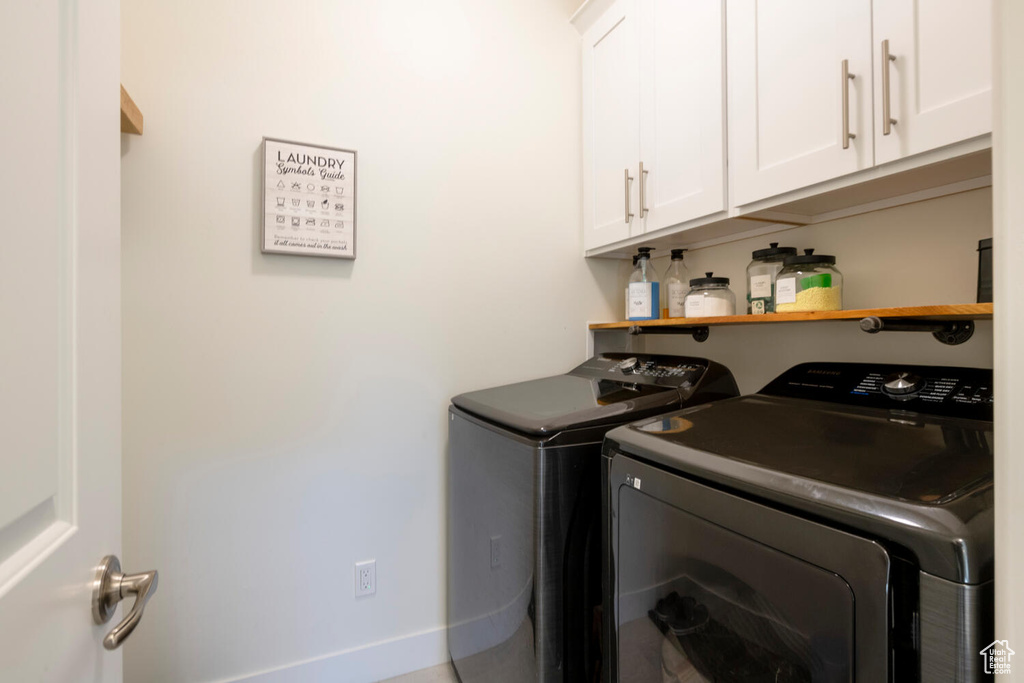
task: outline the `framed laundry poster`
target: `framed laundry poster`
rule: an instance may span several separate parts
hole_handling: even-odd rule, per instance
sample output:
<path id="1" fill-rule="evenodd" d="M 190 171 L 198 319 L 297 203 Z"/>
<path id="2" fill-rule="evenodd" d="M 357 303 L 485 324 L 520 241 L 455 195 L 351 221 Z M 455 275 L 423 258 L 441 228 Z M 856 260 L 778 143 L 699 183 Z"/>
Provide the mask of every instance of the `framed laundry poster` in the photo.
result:
<path id="1" fill-rule="evenodd" d="M 356 258 L 356 151 L 263 137 L 263 196 L 262 253 L 283 254 L 349 259 Z"/>

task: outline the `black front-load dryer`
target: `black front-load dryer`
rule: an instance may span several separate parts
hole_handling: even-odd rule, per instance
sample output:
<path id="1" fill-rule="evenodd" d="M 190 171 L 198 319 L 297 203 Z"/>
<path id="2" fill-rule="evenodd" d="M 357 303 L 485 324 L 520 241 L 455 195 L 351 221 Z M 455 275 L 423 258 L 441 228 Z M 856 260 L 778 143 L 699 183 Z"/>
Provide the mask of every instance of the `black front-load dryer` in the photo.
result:
<path id="1" fill-rule="evenodd" d="M 449 411 L 449 438 L 447 632 L 450 657 L 462 683 L 593 681 L 600 663 L 600 484 L 601 442 L 607 430 L 632 420 L 739 394 L 732 376 L 724 367 L 700 358 L 609 353 L 594 357 L 566 374 L 463 394 L 454 398 Z"/>
<path id="2" fill-rule="evenodd" d="M 610 432 L 605 443 L 605 630 L 608 680 L 647 683 L 718 681 L 849 683 L 980 681 L 987 678 L 982 650 L 993 641 L 993 443 L 991 370 L 813 362 L 790 369 L 758 393 L 643 420 Z"/>

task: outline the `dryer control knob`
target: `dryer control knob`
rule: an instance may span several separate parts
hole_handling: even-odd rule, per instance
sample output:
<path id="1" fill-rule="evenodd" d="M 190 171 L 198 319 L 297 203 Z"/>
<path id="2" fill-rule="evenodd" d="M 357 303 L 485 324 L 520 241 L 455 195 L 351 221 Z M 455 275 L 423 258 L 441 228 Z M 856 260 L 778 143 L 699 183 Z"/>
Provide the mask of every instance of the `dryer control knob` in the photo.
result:
<path id="1" fill-rule="evenodd" d="M 635 357 L 630 357 L 625 359 L 619 363 L 619 369 L 624 373 L 629 373 L 633 372 L 637 369 L 638 363 L 638 359 Z"/>
<path id="2" fill-rule="evenodd" d="M 923 378 L 912 373 L 903 371 L 885 377 L 883 383 L 883 392 L 888 395 L 899 398 L 909 398 L 918 393 L 923 389 L 926 383 Z"/>

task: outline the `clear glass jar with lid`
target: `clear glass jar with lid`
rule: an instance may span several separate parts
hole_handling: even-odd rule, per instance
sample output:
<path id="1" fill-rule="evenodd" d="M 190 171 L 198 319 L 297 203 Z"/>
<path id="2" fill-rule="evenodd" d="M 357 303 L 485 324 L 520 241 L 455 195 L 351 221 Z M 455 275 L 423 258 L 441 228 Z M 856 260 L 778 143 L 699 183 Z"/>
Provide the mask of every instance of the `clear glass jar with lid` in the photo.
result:
<path id="1" fill-rule="evenodd" d="M 702 317 L 713 317 L 735 315 L 735 296 L 729 287 L 730 281 L 727 277 L 714 277 L 712 272 L 707 272 L 705 278 L 697 278 L 689 280 L 690 288 L 685 300 L 685 317 L 689 318 Z"/>
<path id="2" fill-rule="evenodd" d="M 793 247 L 780 247 L 774 242 L 766 249 L 753 250 L 751 263 L 747 266 L 747 314 L 754 314 L 770 313 L 775 311 L 775 292 L 777 275 L 782 270 L 786 256 L 797 255 L 797 249 Z"/>
<path id="3" fill-rule="evenodd" d="M 781 313 L 842 310 L 843 276 L 837 268 L 835 256 L 815 254 L 813 249 L 805 249 L 803 255 L 794 255 L 786 257 L 782 271 L 778 274 L 776 282 L 776 312 Z"/>

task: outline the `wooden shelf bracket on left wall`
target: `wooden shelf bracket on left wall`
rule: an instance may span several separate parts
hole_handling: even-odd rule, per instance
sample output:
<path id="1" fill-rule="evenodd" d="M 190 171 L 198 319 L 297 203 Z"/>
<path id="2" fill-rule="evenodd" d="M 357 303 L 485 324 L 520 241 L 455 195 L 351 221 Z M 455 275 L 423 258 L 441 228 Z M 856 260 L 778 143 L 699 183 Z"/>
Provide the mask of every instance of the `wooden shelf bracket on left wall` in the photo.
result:
<path id="1" fill-rule="evenodd" d="M 142 135 L 143 131 L 143 115 L 125 89 L 121 84 L 120 94 L 121 132 L 131 134 Z"/>

